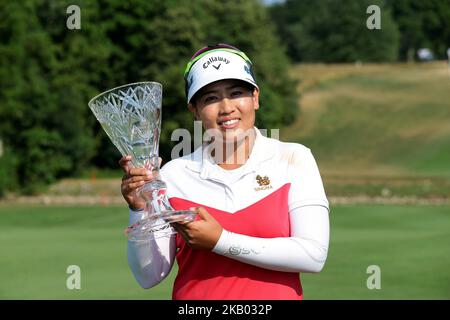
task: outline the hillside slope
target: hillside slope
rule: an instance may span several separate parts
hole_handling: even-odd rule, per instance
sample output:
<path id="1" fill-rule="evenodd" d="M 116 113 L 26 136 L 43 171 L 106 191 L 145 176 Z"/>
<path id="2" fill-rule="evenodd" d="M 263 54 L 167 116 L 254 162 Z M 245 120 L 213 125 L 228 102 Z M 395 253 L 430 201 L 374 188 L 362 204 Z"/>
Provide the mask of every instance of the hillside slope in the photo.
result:
<path id="1" fill-rule="evenodd" d="M 338 181 L 342 184 L 349 180 L 358 181 L 352 185 L 365 185 L 364 194 L 378 195 L 384 182 L 394 181 L 394 185 L 401 185 L 398 191 L 402 194 L 437 196 L 450 196 L 450 75 L 446 61 L 420 64 L 321 65 L 299 65 L 292 69 L 292 75 L 301 81 L 299 87 L 302 97 L 298 106 L 301 110 L 299 119 L 291 126 L 280 130 L 280 136 L 282 140 L 299 142 L 311 148 L 317 160 L 325 181 L 331 184 Z M 380 186 L 371 191 L 369 185 L 376 185 L 375 180 L 380 181 Z M 391 188 L 386 191 L 389 196 L 392 192 Z M 331 189 L 342 195 L 331 185 Z M 348 187 L 347 192 L 354 194 Z"/>

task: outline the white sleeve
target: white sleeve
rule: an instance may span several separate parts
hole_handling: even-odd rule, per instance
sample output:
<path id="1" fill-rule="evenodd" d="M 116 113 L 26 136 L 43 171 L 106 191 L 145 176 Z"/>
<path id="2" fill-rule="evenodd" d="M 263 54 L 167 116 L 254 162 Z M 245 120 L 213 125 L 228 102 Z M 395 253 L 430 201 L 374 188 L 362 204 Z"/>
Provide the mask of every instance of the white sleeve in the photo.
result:
<path id="1" fill-rule="evenodd" d="M 161 282 L 170 272 L 173 265 L 176 252 L 176 237 L 167 236 L 165 237 L 161 237 L 154 240 L 142 241 L 128 241 L 127 253 L 129 266 L 135 278 L 141 287 L 145 288 L 149 288 L 154 286 Z M 130 210 L 130 225 L 135 223 L 141 219 L 144 212 L 139 210 L 138 212 Z"/>
<path id="2" fill-rule="evenodd" d="M 320 172 L 314 157 L 310 149 L 304 146 L 298 146 L 293 150 L 288 171 L 288 173 L 291 179 L 291 185 L 289 193 L 289 212 L 299 207 L 313 205 L 320 205 L 329 208 L 329 204 L 325 192 Z"/>
<path id="3" fill-rule="evenodd" d="M 315 273 L 319 272 L 323 269 L 327 256 L 329 241 L 329 214 L 328 209 L 323 206 L 317 205 L 299 207 L 290 212 L 291 233 L 291 237 L 269 238 L 259 238 L 233 233 L 224 229 L 216 245 L 213 249 L 213 252 L 239 261 L 263 268 L 277 271 L 290 272 L 304 272 Z"/>

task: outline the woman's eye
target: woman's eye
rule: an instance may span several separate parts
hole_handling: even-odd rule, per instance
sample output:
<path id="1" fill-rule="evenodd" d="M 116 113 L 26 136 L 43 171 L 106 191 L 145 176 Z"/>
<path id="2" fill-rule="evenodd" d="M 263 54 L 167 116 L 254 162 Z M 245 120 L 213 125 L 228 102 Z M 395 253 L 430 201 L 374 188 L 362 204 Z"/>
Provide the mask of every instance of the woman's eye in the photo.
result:
<path id="1" fill-rule="evenodd" d="M 206 103 L 207 103 L 211 102 L 215 100 L 215 96 L 209 96 L 205 98 L 204 101 Z"/>
<path id="2" fill-rule="evenodd" d="M 238 90 L 234 91 L 231 93 L 231 96 L 235 97 L 236 96 L 242 95 L 242 91 Z"/>

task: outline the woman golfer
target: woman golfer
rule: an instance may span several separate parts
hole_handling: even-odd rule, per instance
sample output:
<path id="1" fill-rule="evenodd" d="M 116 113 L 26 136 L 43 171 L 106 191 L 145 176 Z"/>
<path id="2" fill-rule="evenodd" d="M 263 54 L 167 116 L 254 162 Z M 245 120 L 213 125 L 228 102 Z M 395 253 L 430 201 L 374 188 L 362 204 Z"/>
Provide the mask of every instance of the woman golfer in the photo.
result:
<path id="1" fill-rule="evenodd" d="M 303 295 L 299 274 L 303 272 L 316 273 L 322 270 L 327 256 L 329 237 L 329 207 L 319 171 L 310 149 L 300 144 L 283 142 L 263 136 L 254 125 L 256 112 L 259 108 L 259 89 L 253 74 L 251 61 L 243 52 L 232 46 L 220 44 L 203 48 L 194 55 L 187 65 L 185 78 L 188 107 L 196 119 L 201 121 L 204 129 L 216 133 L 214 141 L 195 150 L 192 154 L 172 160 L 161 168 L 161 177 L 167 184 L 167 194 L 172 207 L 177 210 L 196 210 L 198 217 L 194 222 L 172 224 L 178 232 L 176 237 L 162 237 L 148 242 L 128 242 L 128 263 L 137 281 L 143 288 L 150 288 L 161 282 L 169 273 L 176 258 L 179 270 L 173 285 L 172 299 L 258 299 L 275 300 L 302 299 Z M 130 208 L 130 225 L 143 217 L 144 202 L 134 194 L 136 189 L 152 178 L 151 173 L 139 168 L 129 168 L 130 157 L 123 157 L 119 162 L 125 173 L 121 186 L 122 193 Z"/>

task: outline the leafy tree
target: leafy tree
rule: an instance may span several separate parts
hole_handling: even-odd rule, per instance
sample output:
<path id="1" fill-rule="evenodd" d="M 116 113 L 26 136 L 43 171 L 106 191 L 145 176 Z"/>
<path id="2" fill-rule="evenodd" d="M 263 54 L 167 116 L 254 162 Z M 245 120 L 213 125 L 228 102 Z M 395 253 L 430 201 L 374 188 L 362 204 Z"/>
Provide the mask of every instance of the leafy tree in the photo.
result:
<path id="1" fill-rule="evenodd" d="M 388 5 L 392 10 L 393 16 L 399 27 L 401 33 L 400 42 L 400 57 L 403 59 L 413 59 L 417 49 L 425 47 L 432 49 L 436 56 L 441 59 L 446 59 L 446 51 L 450 46 L 450 1 L 436 0 L 423 1 L 405 0 L 387 0 Z"/>
<path id="2" fill-rule="evenodd" d="M 291 122 L 295 117 L 297 110 L 296 106 L 297 96 L 295 90 L 295 83 L 287 77 L 288 61 L 274 33 L 274 26 L 270 24 L 265 8 L 256 1 L 246 1 L 230 0 L 222 2 L 199 0 L 188 5 L 179 1 L 154 2 L 150 1 L 133 0 L 128 2 L 118 1 L 101 2 L 99 6 L 104 9 L 100 11 L 99 19 L 106 36 L 113 43 L 109 66 L 115 76 L 110 78 L 109 87 L 136 81 L 155 80 L 163 83 L 163 120 L 160 152 L 164 159 L 170 159 L 170 151 L 173 144 L 170 140 L 171 133 L 175 128 L 184 127 L 192 130 L 193 120 L 186 107 L 183 77 L 184 68 L 191 55 L 202 46 L 220 42 L 225 42 L 236 46 L 247 52 L 254 62 L 258 81 L 262 87 L 262 103 L 264 107 L 258 116 L 259 125 L 272 128 Z M 117 167 L 117 152 L 104 134 L 98 129 L 101 140 L 102 153 L 98 153 L 94 160 L 97 165 Z M 99 91 L 109 88 L 102 85 Z"/>
<path id="3" fill-rule="evenodd" d="M 94 143 L 85 105 L 87 97 L 93 92 L 89 87 L 89 71 L 81 68 L 82 58 L 89 56 L 91 49 L 97 46 L 88 44 L 88 37 L 74 36 L 65 30 L 67 39 L 58 39 L 62 33 L 53 31 L 61 29 L 61 25 L 54 26 L 51 18 L 54 13 L 53 9 L 60 9 L 60 21 L 65 29 L 65 8 L 56 7 L 47 2 L 27 0 L 21 3 L 13 2 L 0 2 L 0 33 L 3 41 L 0 47 L 0 77 L 5 80 L 0 85 L 0 98 L 3 103 L 0 109 L 0 135 L 8 151 L 5 157 L 11 157 L 17 160 L 9 175 L 15 177 L 16 183 L 10 183 L 20 187 L 25 191 L 31 193 L 60 177 L 76 173 L 88 162 L 94 151 Z M 86 55 L 79 55 L 84 46 Z"/>
<path id="4" fill-rule="evenodd" d="M 382 0 L 373 1 L 369 0 L 323 0 L 319 1 L 299 0 L 288 0 L 283 4 L 276 5 L 270 8 L 271 16 L 277 25 L 280 36 L 287 45 L 289 55 L 293 61 L 348 62 L 361 61 L 392 61 L 397 58 L 398 44 L 398 31 L 389 11 Z M 378 5 L 381 9 L 381 30 L 369 30 L 366 25 L 367 16 L 366 9 L 371 5 Z"/>
<path id="5" fill-rule="evenodd" d="M 263 128 L 276 128 L 291 123 L 297 115 L 298 110 L 297 105 L 298 96 L 296 92 L 296 84 L 287 76 L 289 65 L 284 49 L 276 35 L 275 25 L 271 23 L 270 18 L 265 8 L 257 1 L 242 1 L 236 0 L 220 2 L 214 2 L 206 0 L 196 2 L 197 6 L 193 7 L 195 15 L 208 32 L 203 39 L 204 43 L 211 44 L 221 42 L 230 43 L 245 51 L 252 60 L 255 70 L 256 78 L 261 90 L 261 107 L 257 114 L 257 125 Z"/>
<path id="6" fill-rule="evenodd" d="M 181 127 L 191 128 L 193 118 L 187 111 L 184 93 L 183 73 L 185 65 L 194 51 L 206 44 L 225 42 L 239 47 L 248 53 L 254 62 L 258 80 L 262 90 L 262 108 L 259 114 L 259 126 L 273 128 L 293 121 L 297 110 L 295 84 L 287 76 L 288 62 L 264 8 L 257 0 L 245 1 L 234 0 L 218 1 L 198 0 L 190 4 L 180 0 L 157 1 L 153 0 L 46 1 L 42 0 L 25 0 L 21 2 L 0 1 L 0 79 L 0 138 L 5 146 L 5 156 L 0 159 L 0 174 L 9 176 L 0 185 L 0 192 L 17 187 L 31 193 L 60 177 L 76 174 L 91 164 L 116 168 L 119 154 L 100 127 L 87 105 L 90 98 L 107 89 L 127 83 L 152 80 L 161 82 L 164 86 L 163 103 L 163 130 L 161 138 L 161 154 L 167 161 L 170 156 L 172 130 Z M 75 4 L 81 8 L 81 30 L 70 30 L 66 27 L 67 7 Z"/>

